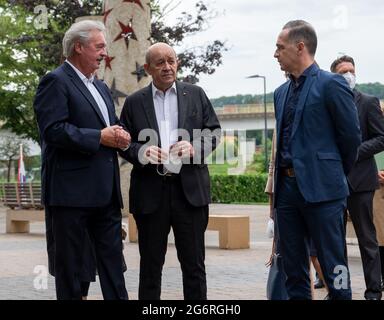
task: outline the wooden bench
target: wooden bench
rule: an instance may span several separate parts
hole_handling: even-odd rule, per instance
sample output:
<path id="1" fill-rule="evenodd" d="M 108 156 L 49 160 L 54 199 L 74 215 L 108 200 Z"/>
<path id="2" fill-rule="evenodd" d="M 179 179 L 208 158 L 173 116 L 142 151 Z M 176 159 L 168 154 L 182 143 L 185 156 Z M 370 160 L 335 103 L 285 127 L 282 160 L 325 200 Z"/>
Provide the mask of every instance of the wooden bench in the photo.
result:
<path id="1" fill-rule="evenodd" d="M 249 216 L 241 215 L 210 215 L 207 230 L 214 230 L 219 231 L 219 248 L 224 249 L 246 249 L 250 247 L 250 223 Z M 132 214 L 129 214 L 128 228 L 129 230 L 129 242 L 137 242 L 137 229 L 135 221 Z"/>
<path id="2" fill-rule="evenodd" d="M 45 221 L 44 207 L 41 204 L 41 187 L 40 183 L 4 183 L 0 185 L 2 192 L 3 204 L 9 208 L 6 211 L 6 233 L 28 233 L 30 230 L 30 221 Z"/>

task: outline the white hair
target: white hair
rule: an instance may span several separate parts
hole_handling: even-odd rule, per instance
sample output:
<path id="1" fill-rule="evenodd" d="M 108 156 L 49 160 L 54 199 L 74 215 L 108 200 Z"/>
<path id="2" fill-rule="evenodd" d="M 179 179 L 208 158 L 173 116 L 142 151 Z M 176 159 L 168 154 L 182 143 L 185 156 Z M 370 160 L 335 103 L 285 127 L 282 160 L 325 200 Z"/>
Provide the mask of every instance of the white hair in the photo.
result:
<path id="1" fill-rule="evenodd" d="M 75 23 L 71 25 L 71 26 L 66 32 L 63 38 L 62 44 L 63 50 L 63 56 L 67 58 L 72 56 L 74 49 L 74 45 L 76 41 L 80 41 L 81 43 L 85 43 L 89 40 L 90 32 L 94 30 L 98 30 L 104 33 L 106 29 L 104 24 L 98 21 L 90 20 L 84 20 Z"/>

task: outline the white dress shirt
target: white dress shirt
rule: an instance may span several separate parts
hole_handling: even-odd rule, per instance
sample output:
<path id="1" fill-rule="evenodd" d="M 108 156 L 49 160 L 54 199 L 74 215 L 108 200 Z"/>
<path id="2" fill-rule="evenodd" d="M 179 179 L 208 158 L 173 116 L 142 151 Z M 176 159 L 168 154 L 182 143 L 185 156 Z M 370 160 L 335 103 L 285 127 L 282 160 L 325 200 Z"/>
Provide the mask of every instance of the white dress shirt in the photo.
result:
<path id="1" fill-rule="evenodd" d="M 161 147 L 164 151 L 168 152 L 171 145 L 172 145 L 178 141 L 178 110 L 177 91 L 175 82 L 164 94 L 164 92 L 156 88 L 152 81 L 152 87 L 153 99 L 157 122 L 159 130 L 160 135 Z"/>
<path id="2" fill-rule="evenodd" d="M 86 87 L 90 92 L 97 104 L 108 127 L 110 126 L 110 121 L 106 104 L 104 100 L 97 89 L 93 84 L 94 78 L 93 74 L 90 78 L 88 78 L 79 70 L 72 64 L 67 60 L 64 61 L 69 64 L 74 70 L 83 82 Z"/>

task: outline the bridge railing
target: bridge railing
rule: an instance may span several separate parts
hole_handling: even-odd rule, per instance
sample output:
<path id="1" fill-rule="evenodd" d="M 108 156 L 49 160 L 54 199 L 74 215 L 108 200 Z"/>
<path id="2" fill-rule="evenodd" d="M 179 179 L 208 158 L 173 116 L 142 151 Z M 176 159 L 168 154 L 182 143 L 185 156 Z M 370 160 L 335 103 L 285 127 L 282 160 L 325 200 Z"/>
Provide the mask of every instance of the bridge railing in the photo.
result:
<path id="1" fill-rule="evenodd" d="M 252 104 L 243 104 L 239 105 L 224 105 L 223 107 L 219 108 L 215 108 L 215 110 L 218 115 L 233 114 L 258 114 L 256 113 L 263 114 L 264 112 L 264 105 Z M 273 113 L 274 109 L 273 104 L 267 104 L 267 113 Z"/>
<path id="2" fill-rule="evenodd" d="M 220 115 L 239 114 L 255 114 L 259 113 L 260 114 L 264 113 L 264 105 L 262 104 L 235 104 L 233 105 L 224 105 L 223 107 L 215 108 L 216 114 Z M 270 104 L 267 104 L 267 113 L 273 113 L 274 111 L 274 107 L 272 103 L 268 103 Z M 384 100 L 380 100 L 381 107 L 384 112 Z"/>

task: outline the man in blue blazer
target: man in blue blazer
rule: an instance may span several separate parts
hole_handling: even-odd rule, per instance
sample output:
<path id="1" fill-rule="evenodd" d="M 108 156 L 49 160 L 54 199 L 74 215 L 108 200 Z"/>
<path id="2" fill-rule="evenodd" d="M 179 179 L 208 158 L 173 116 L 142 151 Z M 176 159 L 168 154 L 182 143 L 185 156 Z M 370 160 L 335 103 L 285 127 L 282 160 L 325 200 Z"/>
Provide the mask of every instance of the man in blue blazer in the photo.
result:
<path id="1" fill-rule="evenodd" d="M 316 32 L 310 24 L 301 20 L 287 22 L 278 37 L 274 56 L 278 61 L 282 70 L 289 74 L 289 80 L 277 89 L 274 95 L 277 135 L 275 174 L 275 193 L 276 220 L 281 241 L 281 251 L 287 276 L 286 287 L 290 299 L 311 299 L 309 264 L 308 237 L 313 239 L 328 287 L 330 299 L 351 299 L 350 279 L 345 250 L 345 236 L 343 216 L 349 191 L 346 176 L 356 160 L 357 150 L 361 142 L 358 117 L 353 95 L 344 77 L 321 70 L 314 60 L 317 44 Z"/>
<path id="2" fill-rule="evenodd" d="M 101 23 L 87 20 L 73 24 L 63 38 L 63 54 L 67 59 L 62 65 L 42 78 L 38 87 L 34 103 L 34 107 L 38 123 L 42 150 L 42 200 L 48 213 L 52 218 L 52 228 L 56 289 L 57 299 L 81 299 L 81 280 L 82 269 L 87 262 L 83 256 L 87 231 L 94 243 L 97 267 L 104 299 L 128 299 L 123 274 L 121 227 L 121 214 L 122 200 L 120 191 L 119 168 L 116 149 L 126 149 L 130 142 L 130 135 L 123 130 L 116 115 L 113 100 L 106 85 L 93 76 L 106 54 L 105 27 Z"/>

